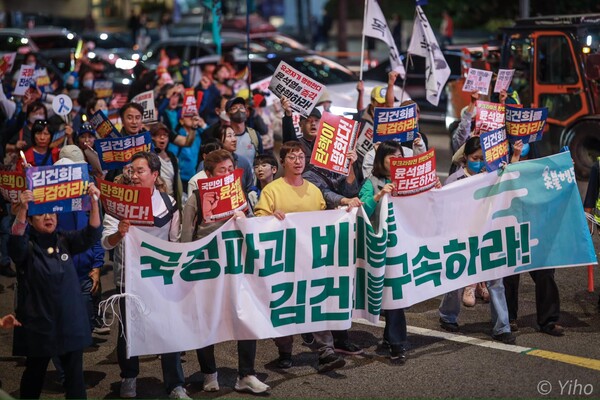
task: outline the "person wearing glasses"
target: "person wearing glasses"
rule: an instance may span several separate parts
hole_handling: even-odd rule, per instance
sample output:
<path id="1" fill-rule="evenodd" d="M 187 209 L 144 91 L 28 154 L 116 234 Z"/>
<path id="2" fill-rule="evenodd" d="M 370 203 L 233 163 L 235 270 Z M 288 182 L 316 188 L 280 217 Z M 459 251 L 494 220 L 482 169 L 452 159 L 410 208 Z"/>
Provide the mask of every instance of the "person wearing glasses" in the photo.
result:
<path id="1" fill-rule="evenodd" d="M 59 159 L 59 147 L 49 148 L 52 141 L 52 135 L 49 130 L 48 121 L 44 119 L 35 121 L 32 125 L 31 129 L 33 145 L 28 149 L 24 151 L 25 159 L 28 165 L 24 165 L 24 160 L 19 159 L 17 163 L 17 171 L 23 171 L 26 166 L 47 166 L 52 165 Z"/>
<path id="2" fill-rule="evenodd" d="M 280 153 L 281 163 L 284 169 L 284 175 L 268 184 L 263 189 L 259 200 L 255 208 L 256 217 L 265 216 L 274 216 L 280 220 L 284 220 L 287 213 L 326 210 L 326 202 L 320 189 L 302 177 L 305 167 L 306 154 L 302 144 L 297 141 L 288 141 L 283 144 Z M 346 361 L 335 353 L 333 337 L 331 331 L 313 332 L 314 341 L 312 346 L 319 351 L 319 359 L 317 369 L 319 373 L 327 372 L 344 366 Z M 278 367 L 284 369 L 290 368 L 292 364 L 292 358 L 293 336 L 285 336 L 274 339 L 279 351 Z"/>

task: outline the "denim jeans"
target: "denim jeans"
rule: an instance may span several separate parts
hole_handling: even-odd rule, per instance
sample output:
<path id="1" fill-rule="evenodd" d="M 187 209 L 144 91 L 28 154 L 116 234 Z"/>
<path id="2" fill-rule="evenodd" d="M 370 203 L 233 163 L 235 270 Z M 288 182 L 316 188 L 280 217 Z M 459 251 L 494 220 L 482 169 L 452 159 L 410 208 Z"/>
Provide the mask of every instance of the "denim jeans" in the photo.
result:
<path id="1" fill-rule="evenodd" d="M 502 278 L 486 282 L 490 296 L 491 317 L 493 326 L 493 334 L 496 335 L 510 331 L 508 312 L 503 282 Z M 444 296 L 439 307 L 439 315 L 442 320 L 449 323 L 457 323 L 462 301 L 463 288 L 446 293 Z"/>
<path id="2" fill-rule="evenodd" d="M 404 309 L 396 309 L 392 310 L 385 310 L 385 320 L 386 322 L 383 336 L 385 341 L 387 341 L 394 350 L 404 346 L 407 341 L 407 327 Z"/>

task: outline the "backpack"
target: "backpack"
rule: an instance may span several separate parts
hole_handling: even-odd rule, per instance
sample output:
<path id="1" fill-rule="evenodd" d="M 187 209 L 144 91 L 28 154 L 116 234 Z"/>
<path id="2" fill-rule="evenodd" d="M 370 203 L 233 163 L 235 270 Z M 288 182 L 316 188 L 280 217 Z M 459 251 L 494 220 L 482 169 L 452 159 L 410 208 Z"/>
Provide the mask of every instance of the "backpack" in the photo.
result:
<path id="1" fill-rule="evenodd" d="M 252 127 L 248 127 L 246 128 L 249 134 L 250 138 L 251 141 L 254 147 L 257 154 L 259 153 L 259 140 L 258 134 L 255 129 L 251 128 Z"/>
<path id="2" fill-rule="evenodd" d="M 154 217 L 154 226 L 159 227 L 159 228 L 164 226 L 172 220 L 173 215 L 178 208 L 172 203 L 170 198 L 168 194 L 164 192 L 160 192 L 161 197 L 167 208 L 168 212 L 165 216 L 161 217 Z"/>

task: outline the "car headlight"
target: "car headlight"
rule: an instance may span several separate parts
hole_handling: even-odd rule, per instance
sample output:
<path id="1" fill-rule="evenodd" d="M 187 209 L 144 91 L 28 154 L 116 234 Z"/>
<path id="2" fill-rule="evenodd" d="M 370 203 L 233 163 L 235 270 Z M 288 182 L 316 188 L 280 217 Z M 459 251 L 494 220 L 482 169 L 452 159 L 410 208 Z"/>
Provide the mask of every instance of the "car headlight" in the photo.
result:
<path id="1" fill-rule="evenodd" d="M 135 67 L 137 63 L 137 62 L 133 60 L 119 59 L 118 59 L 115 64 L 116 68 L 117 68 L 125 70 L 129 70 Z"/>

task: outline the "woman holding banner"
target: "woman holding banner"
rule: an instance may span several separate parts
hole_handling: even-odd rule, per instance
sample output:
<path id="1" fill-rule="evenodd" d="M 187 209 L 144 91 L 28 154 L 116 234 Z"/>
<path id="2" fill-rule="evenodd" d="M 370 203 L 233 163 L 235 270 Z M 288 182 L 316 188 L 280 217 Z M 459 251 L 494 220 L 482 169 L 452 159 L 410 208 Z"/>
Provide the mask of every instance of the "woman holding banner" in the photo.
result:
<path id="1" fill-rule="evenodd" d="M 86 399 L 86 392 L 83 373 L 83 349 L 92 344 L 89 321 L 72 255 L 85 251 L 101 238 L 101 223 L 98 201 L 92 200 L 88 227 L 78 231 L 63 232 L 57 231 L 57 215 L 49 213 L 27 217 L 28 203 L 33 200 L 33 193 L 28 190 L 21 194 L 9 242 L 9 252 L 17 268 L 18 291 L 17 295 L 16 318 L 23 325 L 15 327 L 13 350 L 14 355 L 27 357 L 20 387 L 20 397 L 31 399 L 40 397 L 48 364 L 51 358 L 56 356 L 60 359 L 64 369 L 66 398 Z M 100 191 L 90 182 L 87 192 L 92 199 L 99 197 Z"/>
<path id="2" fill-rule="evenodd" d="M 385 141 L 380 143 L 375 154 L 371 176 L 365 180 L 359 194 L 359 198 L 363 203 L 364 210 L 369 216 L 374 228 L 378 231 L 378 223 L 381 205 L 380 201 L 386 194 L 390 195 L 395 187 L 390 178 L 390 158 L 404 157 L 401 143 L 394 141 Z M 385 310 L 385 325 L 383 337 L 383 346 L 389 349 L 391 362 L 400 365 L 405 364 L 406 358 L 407 328 L 404 309 L 396 309 L 392 310 Z"/>
<path id="3" fill-rule="evenodd" d="M 515 338 L 511 332 L 505 295 L 503 281 L 502 279 L 495 279 L 484 283 L 487 287 L 489 291 L 489 295 L 493 328 L 492 334 L 492 338 L 507 344 L 515 344 Z M 456 181 L 481 173 L 486 170 L 479 135 L 468 139 L 464 146 L 463 167 L 448 177 L 445 183 L 447 185 Z M 441 327 L 446 330 L 452 332 L 459 332 L 459 327 L 457 320 L 460 312 L 461 302 L 462 298 L 464 303 L 463 291 L 469 290 L 476 291 L 471 287 L 466 287 L 468 288 L 455 290 L 445 294 L 439 307 L 440 323 Z"/>

